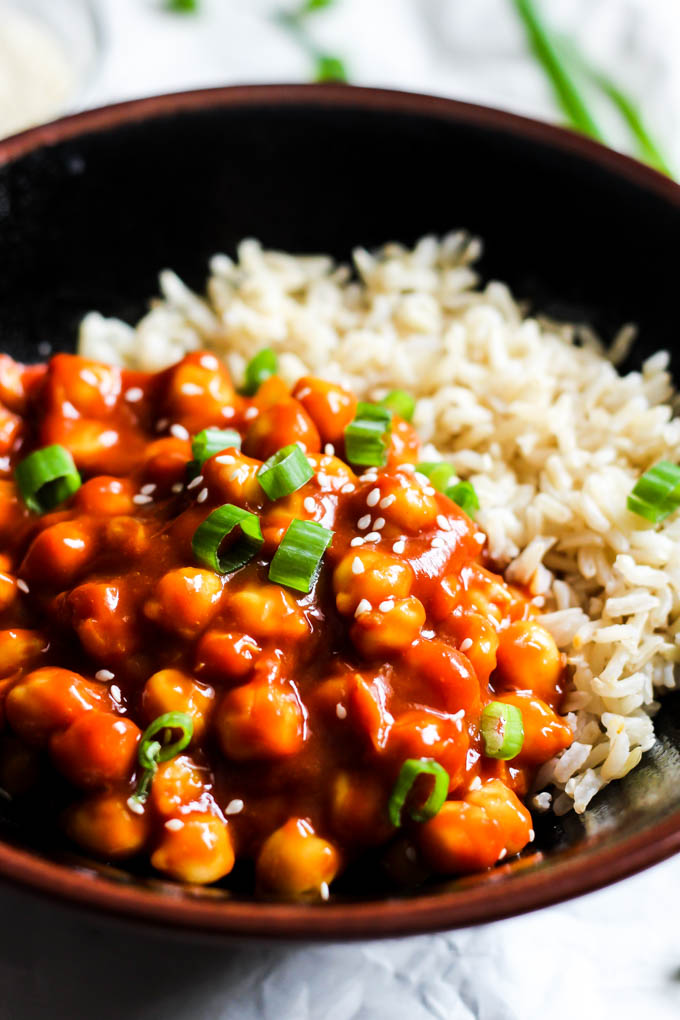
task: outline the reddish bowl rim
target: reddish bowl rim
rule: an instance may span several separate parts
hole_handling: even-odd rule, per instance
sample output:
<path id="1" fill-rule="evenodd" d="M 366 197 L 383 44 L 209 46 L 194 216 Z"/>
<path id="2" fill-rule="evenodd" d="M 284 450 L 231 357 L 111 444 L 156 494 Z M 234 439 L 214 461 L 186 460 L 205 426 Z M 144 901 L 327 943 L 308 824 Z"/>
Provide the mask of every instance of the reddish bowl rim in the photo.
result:
<path id="1" fill-rule="evenodd" d="M 409 898 L 364 902 L 331 902 L 317 906 L 210 898 L 209 891 L 201 897 L 161 882 L 157 889 L 115 881 L 90 870 L 52 861 L 0 841 L 0 877 L 70 904 L 178 931 L 271 939 L 346 939 L 397 936 L 435 931 L 497 920 L 563 901 L 622 879 L 680 852 L 680 810 L 613 845 L 596 844 L 555 859 L 549 866 L 530 871 L 508 865 L 496 874 L 507 881 L 462 882 L 450 890 L 429 892 Z M 556 149 L 611 172 L 679 208 L 680 185 L 643 164 L 570 131 L 499 110 L 428 95 L 341 85 L 318 85 L 255 85 L 226 87 L 156 96 L 82 112 L 29 130 L 0 142 L 0 166 L 36 150 L 80 136 L 175 113 L 230 107 L 311 105 L 421 115 L 488 128 Z"/>

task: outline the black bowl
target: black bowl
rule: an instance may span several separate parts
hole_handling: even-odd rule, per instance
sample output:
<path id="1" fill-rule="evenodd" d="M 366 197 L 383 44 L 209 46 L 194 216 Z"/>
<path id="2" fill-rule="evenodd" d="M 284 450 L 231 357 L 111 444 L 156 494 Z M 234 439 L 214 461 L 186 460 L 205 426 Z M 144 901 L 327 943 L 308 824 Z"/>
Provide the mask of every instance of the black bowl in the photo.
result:
<path id="1" fill-rule="evenodd" d="M 202 287 L 211 253 L 233 250 L 244 235 L 292 252 L 329 252 L 345 260 L 355 245 L 376 246 L 390 239 L 410 243 L 424 234 L 464 227 L 485 239 L 482 274 L 508 281 L 517 295 L 549 315 L 591 323 L 607 339 L 627 321 L 640 325 L 635 362 L 664 346 L 671 350 L 677 371 L 677 244 L 680 239 L 680 187 L 653 171 L 571 133 L 495 111 L 428 97 L 335 86 L 269 86 L 223 89 L 140 101 L 76 116 L 0 142 L 0 348 L 26 360 L 38 360 L 40 344 L 72 349 L 80 317 L 91 308 L 134 321 L 157 289 L 157 271 L 170 265 L 191 285 Z M 430 886 L 408 896 L 375 897 L 357 885 L 319 907 L 259 903 L 223 890 L 192 891 L 68 857 L 9 820 L 0 847 L 0 874 L 85 905 L 183 929 L 270 936 L 343 938 L 402 934 L 489 920 L 556 901 L 622 877 L 680 850 L 680 700 L 671 694 L 656 720 L 660 739 L 637 770 L 598 796 L 583 819 L 540 820 L 536 853 L 481 876 Z"/>

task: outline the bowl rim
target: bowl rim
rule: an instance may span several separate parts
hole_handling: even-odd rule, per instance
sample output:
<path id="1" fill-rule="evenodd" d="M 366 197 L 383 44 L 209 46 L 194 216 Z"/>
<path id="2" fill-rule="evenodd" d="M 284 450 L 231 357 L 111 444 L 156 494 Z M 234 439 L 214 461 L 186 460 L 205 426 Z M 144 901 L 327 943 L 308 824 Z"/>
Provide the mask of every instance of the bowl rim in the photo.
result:
<path id="1" fill-rule="evenodd" d="M 514 872 L 501 889 L 495 882 L 461 884 L 460 888 L 375 901 L 329 902 L 319 906 L 197 897 L 159 881 L 158 889 L 117 882 L 90 869 L 61 864 L 0 841 L 0 877 L 64 902 L 159 927 L 188 933 L 279 939 L 345 940 L 411 935 L 498 920 L 557 903 L 613 883 L 680 852 L 680 813 L 679 809 L 653 825 L 611 845 L 593 845 L 582 854 L 565 855 L 548 868 Z M 571 155 L 617 176 L 680 209 L 680 185 L 653 169 L 575 132 L 497 109 L 426 94 L 334 84 L 273 84 L 229 86 L 154 96 L 80 112 L 28 130 L 0 141 L 0 167 L 46 147 L 79 137 L 154 118 L 219 108 L 308 106 L 411 114 L 486 128 Z M 510 871 L 510 865 L 497 870 L 499 880 Z"/>

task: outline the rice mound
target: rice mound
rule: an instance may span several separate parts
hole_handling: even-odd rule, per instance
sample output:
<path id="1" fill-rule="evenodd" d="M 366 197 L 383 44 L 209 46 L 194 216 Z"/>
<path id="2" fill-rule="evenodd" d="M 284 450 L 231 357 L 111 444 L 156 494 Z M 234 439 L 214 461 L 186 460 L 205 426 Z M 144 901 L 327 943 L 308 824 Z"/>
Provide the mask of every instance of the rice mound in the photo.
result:
<path id="1" fill-rule="evenodd" d="M 509 580 L 528 585 L 571 669 L 572 686 L 563 705 L 576 736 L 572 746 L 540 769 L 535 790 L 554 789 L 554 811 L 583 811 L 598 789 L 631 771 L 654 742 L 655 697 L 675 686 L 674 668 L 680 654 L 680 513 L 655 526 L 626 510 L 626 498 L 641 473 L 661 458 L 680 462 L 680 420 L 672 416 L 668 353 L 661 351 L 646 361 L 641 371 L 619 376 L 614 365 L 631 344 L 632 330 L 624 329 L 608 353 L 589 330 L 527 318 L 505 285 L 494 281 L 482 288 L 472 267 L 481 249 L 478 241 L 459 231 L 443 238 L 425 237 L 411 250 L 391 243 L 373 255 L 362 248 L 353 253 L 354 273 L 325 256 L 301 257 L 265 250 L 254 239 L 241 242 L 236 263 L 225 255 L 214 256 L 205 300 L 192 292 L 169 270 L 160 274 L 162 296 L 135 328 L 92 312 L 82 321 L 79 349 L 84 356 L 146 370 L 162 369 L 193 349 L 207 348 L 221 355 L 237 380 L 255 351 L 266 345 L 278 351 L 281 373 L 290 384 L 307 372 L 344 384 L 363 398 L 378 399 L 390 388 L 406 388 L 418 398 L 414 423 L 427 445 L 423 459 L 446 458 L 461 477 L 472 480 L 482 505 L 476 519 L 487 534 L 490 554 Z M 534 797 L 534 807 L 547 809 L 552 797 L 544 792 Z"/>

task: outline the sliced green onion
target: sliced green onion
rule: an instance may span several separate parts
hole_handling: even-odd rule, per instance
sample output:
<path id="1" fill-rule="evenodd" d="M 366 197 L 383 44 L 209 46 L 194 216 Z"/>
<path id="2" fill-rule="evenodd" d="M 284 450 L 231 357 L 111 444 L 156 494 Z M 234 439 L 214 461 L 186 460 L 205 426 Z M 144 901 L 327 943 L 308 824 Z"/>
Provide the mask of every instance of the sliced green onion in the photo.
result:
<path id="1" fill-rule="evenodd" d="M 60 445 L 56 444 L 35 451 L 20 462 L 15 469 L 15 477 L 22 496 L 28 508 L 37 513 L 41 514 L 53 509 L 68 498 L 81 487 L 81 479 L 70 452 Z"/>
<path id="2" fill-rule="evenodd" d="M 635 485 L 627 499 L 627 507 L 631 511 L 653 523 L 659 523 L 680 507 L 680 467 L 667 461 L 660 461 L 644 473 Z"/>
<path id="3" fill-rule="evenodd" d="M 295 519 L 290 524 L 272 559 L 269 571 L 269 580 L 308 594 L 318 573 L 322 557 L 333 536 L 333 532 L 316 522 Z"/>
<path id="4" fill-rule="evenodd" d="M 418 776 L 423 775 L 430 775 L 434 777 L 434 786 L 424 805 L 419 810 L 409 809 L 410 817 L 417 822 L 424 822 L 435 816 L 439 812 L 447 797 L 450 779 L 446 770 L 437 762 L 432 759 L 422 758 L 420 759 L 407 759 L 402 766 L 388 802 L 388 813 L 391 824 L 396 827 L 400 826 L 402 811 L 407 798 Z"/>
<path id="5" fill-rule="evenodd" d="M 471 518 L 473 518 L 480 505 L 474 486 L 468 481 L 462 481 L 445 489 L 445 494 L 455 503 Z"/>
<path id="6" fill-rule="evenodd" d="M 509 760 L 517 756 L 522 748 L 524 740 L 524 731 L 522 713 L 516 706 L 495 701 L 491 701 L 483 710 L 481 717 L 481 733 L 484 744 L 484 752 L 487 757 L 504 760 Z"/>
<path id="7" fill-rule="evenodd" d="M 198 476 L 204 462 L 216 454 L 228 448 L 241 449 L 241 435 L 236 430 L 230 429 L 222 430 L 215 428 L 209 428 L 202 431 L 192 438 L 192 446 L 193 460 L 187 463 L 187 480 L 189 481 Z"/>
<path id="8" fill-rule="evenodd" d="M 196 530 L 192 540 L 192 550 L 198 561 L 221 575 L 231 573 L 241 568 L 253 558 L 264 541 L 257 515 L 231 504 L 225 504 L 210 513 Z M 239 525 L 242 535 L 221 555 L 220 548 L 225 539 Z"/>
<path id="9" fill-rule="evenodd" d="M 142 772 L 139 778 L 135 792 L 130 799 L 137 804 L 142 804 L 147 798 L 152 781 L 159 764 L 173 758 L 188 746 L 193 734 L 193 721 L 190 715 L 180 712 L 170 712 L 157 717 L 142 734 L 138 748 L 137 756 Z M 179 736 L 172 742 L 170 737 L 173 730 L 179 730 Z M 162 734 L 162 740 L 154 739 L 158 734 Z"/>
<path id="10" fill-rule="evenodd" d="M 371 403 L 359 402 L 354 419 L 344 430 L 346 459 L 352 464 L 369 466 L 383 466 L 387 460 L 388 440 L 391 428 L 393 410 Z"/>
<path id="11" fill-rule="evenodd" d="M 247 395 L 254 395 L 265 380 L 276 373 L 278 369 L 278 363 L 277 358 L 273 350 L 269 348 L 262 348 L 248 363 L 245 370 L 244 386 L 242 392 Z"/>
<path id="12" fill-rule="evenodd" d="M 411 423 L 415 409 L 416 402 L 412 395 L 403 390 L 398 389 L 390 391 L 380 402 L 380 406 L 387 408 L 391 410 L 407 421 Z"/>
<path id="13" fill-rule="evenodd" d="M 320 82 L 328 81 L 335 82 L 348 82 L 348 72 L 344 61 L 335 54 L 319 53 L 316 58 L 314 76 L 314 80 Z"/>
<path id="14" fill-rule="evenodd" d="M 189 13 L 198 11 L 199 7 L 199 0 L 166 0 L 165 5 L 167 10 L 172 12 Z"/>
<path id="15" fill-rule="evenodd" d="M 416 470 L 427 477 L 430 481 L 433 487 L 439 491 L 444 492 L 456 477 L 453 467 L 449 464 L 444 462 L 424 462 L 416 465 Z"/>
<path id="16" fill-rule="evenodd" d="M 314 472 L 307 457 L 299 446 L 295 443 L 284 447 L 266 461 L 258 471 L 257 476 L 259 482 L 269 499 L 276 500 L 284 497 L 296 491 L 300 488 L 314 476 Z"/>

